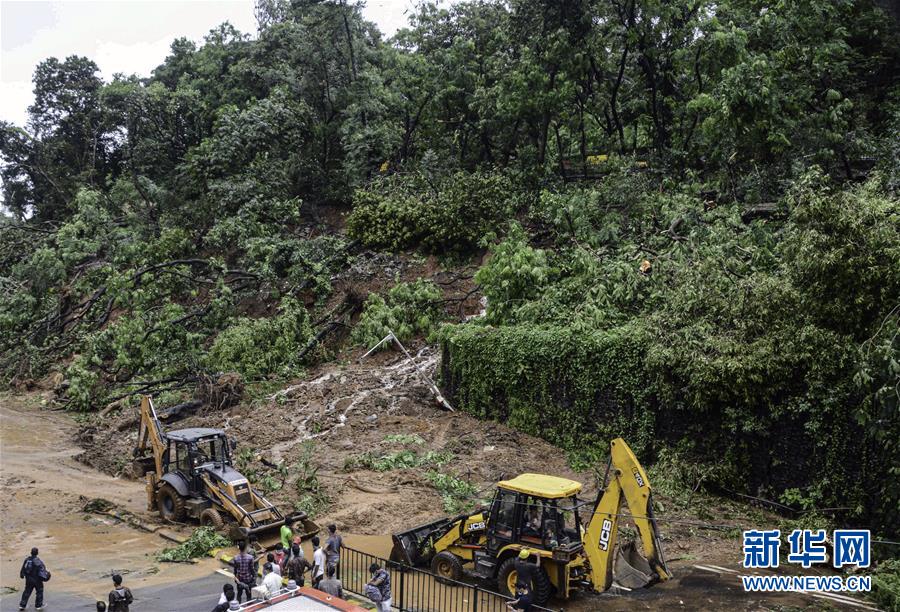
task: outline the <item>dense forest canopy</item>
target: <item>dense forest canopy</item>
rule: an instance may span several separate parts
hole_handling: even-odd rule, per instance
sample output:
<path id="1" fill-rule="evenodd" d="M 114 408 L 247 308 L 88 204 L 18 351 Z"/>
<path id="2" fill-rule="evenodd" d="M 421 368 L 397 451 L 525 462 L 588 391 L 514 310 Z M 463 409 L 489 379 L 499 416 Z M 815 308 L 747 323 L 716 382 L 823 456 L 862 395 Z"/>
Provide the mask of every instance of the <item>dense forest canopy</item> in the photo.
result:
<path id="1" fill-rule="evenodd" d="M 213 373 L 237 372 L 248 381 L 277 380 L 328 354 L 307 349 L 338 273 L 364 249 L 437 254 L 448 267 L 472 261 L 487 308 L 484 318 L 440 326 L 447 314 L 432 306 L 441 293 L 431 282 L 403 283 L 369 299 L 350 342 L 368 342 L 389 326 L 440 340 L 444 349 L 443 384 L 464 409 L 543 435 L 570 451 L 574 463 L 596 458 L 609 435 L 624 435 L 648 456 L 666 449 L 709 468 L 709 486 L 778 499 L 803 508 L 841 507 L 841 519 L 897 534 L 900 481 L 900 33 L 895 22 L 871 1 L 637 0 L 483 1 L 419 5 L 408 26 L 386 41 L 354 2 L 258 0 L 255 38 L 222 24 L 199 45 L 181 38 L 150 76 L 120 75 L 105 83 L 89 57 L 50 58 L 36 66 L 27 126 L 0 125 L 4 218 L 0 225 L 0 366 L 9 385 L 23 385 L 57 371 L 60 401 L 75 410 L 93 410 L 143 390 L 185 392 Z"/>

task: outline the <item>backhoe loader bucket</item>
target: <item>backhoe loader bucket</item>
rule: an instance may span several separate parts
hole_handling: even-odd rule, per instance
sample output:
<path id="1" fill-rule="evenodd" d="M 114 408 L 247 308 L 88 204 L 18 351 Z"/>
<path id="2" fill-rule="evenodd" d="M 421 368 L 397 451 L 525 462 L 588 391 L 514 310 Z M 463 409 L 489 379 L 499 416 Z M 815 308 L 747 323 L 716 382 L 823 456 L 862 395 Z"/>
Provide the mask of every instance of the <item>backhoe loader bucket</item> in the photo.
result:
<path id="1" fill-rule="evenodd" d="M 232 540 L 236 541 L 245 540 L 255 540 L 266 550 L 272 549 L 280 540 L 280 529 L 283 525 L 298 522 L 302 525 L 300 536 L 303 542 L 318 534 L 321 530 L 318 524 L 308 518 L 305 512 L 298 512 L 280 520 L 250 528 L 244 526 L 234 525 L 229 534 Z"/>
<path id="2" fill-rule="evenodd" d="M 459 519 L 458 516 L 453 518 L 444 518 L 412 528 L 406 531 L 393 534 L 393 548 L 391 553 L 390 560 L 412 566 L 429 561 L 434 552 L 433 548 L 426 545 L 435 533 L 443 534 L 448 526 Z"/>
<path id="3" fill-rule="evenodd" d="M 637 550 L 634 542 L 630 542 L 618 548 L 613 568 L 613 575 L 615 583 L 630 589 L 644 588 L 657 581 L 658 577 L 652 570 L 648 562 Z"/>

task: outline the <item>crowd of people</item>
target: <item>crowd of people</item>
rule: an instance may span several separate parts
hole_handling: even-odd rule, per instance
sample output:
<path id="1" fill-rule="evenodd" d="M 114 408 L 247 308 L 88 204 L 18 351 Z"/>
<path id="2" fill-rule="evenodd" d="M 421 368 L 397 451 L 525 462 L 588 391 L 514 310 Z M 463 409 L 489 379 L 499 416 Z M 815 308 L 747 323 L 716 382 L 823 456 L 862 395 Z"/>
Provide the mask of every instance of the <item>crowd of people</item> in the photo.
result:
<path id="1" fill-rule="evenodd" d="M 231 560 L 235 584 L 226 583 L 212 612 L 226 612 L 251 599 L 267 599 L 281 593 L 285 583 L 293 582 L 298 587 L 304 587 L 309 572 L 312 588 L 342 600 L 344 593 L 340 575 L 340 553 L 343 541 L 334 524 L 329 525 L 324 546 L 317 535 L 310 540 L 313 548 L 312 562 L 306 559 L 301 543 L 301 524 L 282 526 L 280 540 L 273 551 L 258 555 L 253 542 L 240 541 L 238 554 Z M 24 561 L 19 575 L 25 582 L 18 610 L 25 610 L 31 595 L 35 593 L 35 609 L 44 610 L 44 585 L 52 576 L 39 556 L 38 548 L 34 548 Z M 391 578 L 389 570 L 374 562 L 369 567 L 370 579 L 364 588 L 364 594 L 375 604 L 377 612 L 392 612 Z M 508 604 L 512 610 L 529 610 L 532 602 L 531 578 L 540 565 L 540 557 L 536 565 L 528 563 L 529 551 L 523 550 L 515 563 L 518 575 L 516 598 Z M 113 586 L 106 601 L 97 601 L 97 612 L 128 612 L 134 598 L 130 589 L 124 585 L 121 574 L 114 574 L 112 578 Z M 261 584 L 257 585 L 260 562 L 263 558 Z"/>
<path id="2" fill-rule="evenodd" d="M 266 553 L 262 566 L 262 582 L 257 585 L 261 557 L 257 556 L 254 543 L 244 541 L 239 544 L 239 552 L 232 561 L 235 584 L 225 584 L 219 601 L 213 612 L 224 612 L 230 609 L 232 602 L 240 603 L 256 598 L 269 598 L 281 592 L 285 583 L 293 582 L 298 587 L 305 586 L 308 572 L 312 587 L 334 597 L 343 598 L 343 586 L 339 578 L 340 552 L 343 540 L 334 524 L 328 525 L 328 533 L 324 546 L 318 534 L 311 539 L 313 550 L 312 561 L 307 559 L 301 545 L 301 524 L 281 526 L 280 539 L 273 551 Z"/>

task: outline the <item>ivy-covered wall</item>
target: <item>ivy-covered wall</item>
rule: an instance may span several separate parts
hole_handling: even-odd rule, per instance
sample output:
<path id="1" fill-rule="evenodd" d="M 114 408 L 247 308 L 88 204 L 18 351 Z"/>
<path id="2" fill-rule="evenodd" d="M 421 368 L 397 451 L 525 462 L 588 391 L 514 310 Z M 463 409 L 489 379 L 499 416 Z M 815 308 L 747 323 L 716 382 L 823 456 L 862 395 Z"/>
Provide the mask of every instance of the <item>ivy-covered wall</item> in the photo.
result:
<path id="1" fill-rule="evenodd" d="M 777 408 L 749 397 L 742 403 L 692 404 L 683 382 L 663 371 L 666 366 L 652 356 L 659 348 L 650 322 L 635 321 L 603 331 L 584 332 L 572 328 L 529 324 L 495 327 L 470 323 L 443 327 L 441 377 L 444 393 L 456 407 L 481 418 L 503 422 L 516 429 L 543 438 L 567 450 L 575 468 L 600 467 L 607 454 L 609 440 L 621 435 L 644 461 L 651 464 L 659 450 L 667 446 L 710 468 L 708 484 L 724 492 L 734 491 L 783 500 L 785 491 L 805 491 L 800 506 L 853 508 L 857 518 L 866 516 L 890 531 L 892 494 L 871 483 L 886 482 L 890 467 L 873 459 L 878 455 L 853 416 L 838 402 L 827 403 L 826 397 L 839 397 L 832 388 L 821 394 L 822 402 L 816 401 L 817 389 L 793 389 L 788 395 L 777 398 Z"/>
<path id="2" fill-rule="evenodd" d="M 642 366 L 646 349 L 646 331 L 636 323 L 604 331 L 585 333 L 570 328 L 532 325 L 485 327 L 470 325 L 448 326 L 443 329 L 442 383 L 447 394 L 456 406 L 479 417 L 505 422 L 516 429 L 547 439 L 569 451 L 575 464 L 587 465 L 607 454 L 609 439 L 623 435 L 638 453 L 651 451 L 656 419 L 655 404 Z"/>

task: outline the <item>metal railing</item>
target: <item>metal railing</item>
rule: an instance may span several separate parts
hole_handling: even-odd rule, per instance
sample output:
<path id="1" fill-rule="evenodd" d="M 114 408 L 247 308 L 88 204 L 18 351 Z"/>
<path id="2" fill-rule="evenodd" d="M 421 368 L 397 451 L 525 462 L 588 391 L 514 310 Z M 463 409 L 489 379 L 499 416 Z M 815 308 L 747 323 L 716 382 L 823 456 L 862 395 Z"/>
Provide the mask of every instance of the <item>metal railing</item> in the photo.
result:
<path id="1" fill-rule="evenodd" d="M 440 583 L 431 572 L 384 559 L 343 545 L 340 552 L 339 577 L 345 590 L 366 599 L 365 587 L 371 578 L 369 568 L 373 562 L 390 571 L 392 607 L 400 612 L 510 612 L 506 604 L 510 598 L 475 584 L 443 579 Z M 550 609 L 533 605 L 531 610 L 554 612 Z"/>

